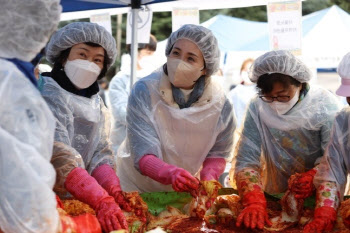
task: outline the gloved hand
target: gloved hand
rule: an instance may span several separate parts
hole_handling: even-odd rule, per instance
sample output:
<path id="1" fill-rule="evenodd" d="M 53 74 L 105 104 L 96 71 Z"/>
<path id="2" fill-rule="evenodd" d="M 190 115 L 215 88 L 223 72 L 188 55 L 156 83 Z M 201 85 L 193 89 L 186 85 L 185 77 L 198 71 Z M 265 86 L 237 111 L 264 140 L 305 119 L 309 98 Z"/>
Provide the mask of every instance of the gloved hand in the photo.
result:
<path id="1" fill-rule="evenodd" d="M 114 197 L 115 201 L 120 205 L 122 209 L 128 212 L 132 210 L 130 205 L 126 199 L 123 192 L 121 188 L 119 179 L 116 174 L 116 173 L 112 168 L 112 167 L 106 164 L 104 164 L 94 169 L 92 173 L 92 175 L 101 186 L 107 191 L 110 196 Z"/>
<path id="2" fill-rule="evenodd" d="M 90 205 L 96 212 L 97 218 L 105 232 L 109 232 L 115 230 L 122 229 L 128 229 L 128 225 L 126 220 L 119 206 L 115 201 L 113 197 L 109 196 L 107 192 L 98 184 L 96 180 L 87 173 L 87 171 L 81 168 L 77 167 L 70 172 L 66 179 L 65 184 L 65 188 L 76 198 L 81 201 Z"/>
<path id="3" fill-rule="evenodd" d="M 272 225 L 268 217 L 266 206 L 266 200 L 263 193 L 260 191 L 255 190 L 253 191 L 247 192 L 244 196 L 242 200 L 243 206 L 245 207 L 241 213 L 239 215 L 236 222 L 236 227 L 240 227 L 243 221 L 245 227 L 253 229 L 257 228 L 262 229 L 264 228 L 265 223 L 270 226 Z"/>
<path id="4" fill-rule="evenodd" d="M 316 169 L 312 169 L 304 173 L 292 175 L 288 182 L 289 190 L 290 190 L 295 193 L 295 198 L 298 199 L 304 199 L 312 195 L 315 189 L 314 185 L 313 184 L 313 179 L 317 171 Z"/>
<path id="5" fill-rule="evenodd" d="M 165 185 L 172 184 L 173 189 L 178 192 L 189 192 L 194 196 L 199 187 L 199 181 L 194 177 L 187 171 L 181 168 L 166 163 L 158 158 L 154 155 L 144 155 L 139 162 L 139 166 L 142 174 L 148 176 L 153 179 Z"/>
<path id="6" fill-rule="evenodd" d="M 203 163 L 203 167 L 200 173 L 200 176 L 201 180 L 205 181 L 214 180 L 218 180 L 220 176 L 224 171 L 226 166 L 226 162 L 224 158 L 206 158 Z"/>
<path id="7" fill-rule="evenodd" d="M 306 233 L 321 233 L 325 231 L 328 232 L 332 231 L 334 225 L 337 217 L 337 214 L 335 209 L 331 207 L 325 206 L 323 206 L 316 209 L 315 210 L 314 215 L 314 219 L 310 223 L 305 226 L 303 232 Z"/>

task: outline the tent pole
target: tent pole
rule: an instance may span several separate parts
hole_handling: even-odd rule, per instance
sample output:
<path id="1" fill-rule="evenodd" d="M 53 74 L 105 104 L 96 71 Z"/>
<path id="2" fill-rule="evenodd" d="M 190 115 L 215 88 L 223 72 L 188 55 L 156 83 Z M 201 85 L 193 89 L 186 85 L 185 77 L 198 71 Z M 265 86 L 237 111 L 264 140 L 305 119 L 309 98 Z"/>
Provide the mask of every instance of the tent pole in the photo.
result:
<path id="1" fill-rule="evenodd" d="M 121 48 L 122 30 L 121 25 L 122 27 L 122 22 L 123 14 L 118 14 L 116 18 L 116 36 L 118 56 L 117 58 L 119 62 L 121 59 Z M 116 73 L 118 73 L 120 69 L 120 66 L 116 66 Z"/>
<path id="2" fill-rule="evenodd" d="M 136 78 L 137 56 L 138 58 L 138 39 L 137 35 L 138 27 L 138 13 L 140 9 L 141 5 L 141 0 L 133 0 L 131 1 L 132 13 L 132 32 L 131 51 L 131 67 L 130 86 L 130 93 L 132 88 L 132 87 Z"/>

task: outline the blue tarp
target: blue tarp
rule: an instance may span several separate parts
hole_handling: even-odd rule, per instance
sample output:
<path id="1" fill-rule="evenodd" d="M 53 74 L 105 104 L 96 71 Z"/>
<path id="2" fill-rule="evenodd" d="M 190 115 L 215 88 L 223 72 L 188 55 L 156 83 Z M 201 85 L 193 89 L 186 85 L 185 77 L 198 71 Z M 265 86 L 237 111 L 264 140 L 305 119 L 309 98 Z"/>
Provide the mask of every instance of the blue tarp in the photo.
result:
<path id="1" fill-rule="evenodd" d="M 90 10 L 105 9 L 112 8 L 127 7 L 126 3 L 123 2 L 119 0 L 107 0 L 109 1 L 97 0 L 93 1 L 91 0 L 87 1 L 83 0 L 61 0 L 61 4 L 63 8 L 63 12 L 72 12 Z M 173 0 L 151 0 L 145 5 L 163 2 L 175 1 Z M 108 2 L 109 3 L 104 3 L 104 2 Z"/>

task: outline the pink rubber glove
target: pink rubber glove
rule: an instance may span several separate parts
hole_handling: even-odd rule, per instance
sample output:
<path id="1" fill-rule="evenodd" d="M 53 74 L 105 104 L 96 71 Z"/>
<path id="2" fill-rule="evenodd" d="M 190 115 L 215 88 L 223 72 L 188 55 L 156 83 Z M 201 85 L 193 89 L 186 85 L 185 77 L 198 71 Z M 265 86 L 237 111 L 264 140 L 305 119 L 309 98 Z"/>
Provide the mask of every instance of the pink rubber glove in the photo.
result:
<path id="1" fill-rule="evenodd" d="M 267 210 L 266 206 L 267 206 L 266 200 L 264 194 L 260 191 L 255 190 L 253 191 L 247 192 L 244 196 L 242 200 L 242 203 L 245 208 L 242 210 L 237 219 L 236 224 L 237 227 L 241 227 L 242 221 L 246 227 L 249 228 L 253 229 L 257 228 L 262 229 L 264 228 L 265 223 L 270 226 L 272 225 L 272 224 L 268 218 Z"/>
<path id="2" fill-rule="evenodd" d="M 95 179 L 88 174 L 87 171 L 81 168 L 77 167 L 70 172 L 66 179 L 65 184 L 65 188 L 76 198 L 81 201 L 90 205 L 96 212 L 97 218 L 105 232 L 109 232 L 114 230 L 123 229 L 128 229 L 128 225 L 126 219 L 123 214 L 119 206 L 115 201 L 113 197 L 109 196 L 105 189 L 100 186 Z"/>
<path id="3" fill-rule="evenodd" d="M 206 181 L 214 180 L 218 180 L 220 176 L 224 171 L 226 166 L 226 162 L 224 158 L 206 158 L 203 163 L 203 167 L 200 173 L 200 176 L 201 180 Z"/>
<path id="4" fill-rule="evenodd" d="M 181 168 L 179 168 L 173 165 L 168 164 L 158 158 L 154 155 L 144 155 L 139 162 L 139 166 L 142 174 L 148 176 L 153 179 L 165 185 L 172 184 L 173 189 L 178 192 L 189 192 L 194 196 L 199 187 L 199 181 L 194 177 L 187 171 Z"/>
<path id="5" fill-rule="evenodd" d="M 333 207 L 323 206 L 316 209 L 315 210 L 314 214 L 314 218 L 311 223 L 307 224 L 302 232 L 306 233 L 314 233 L 331 232 L 336 221 L 337 215 L 336 211 Z"/>
<path id="6" fill-rule="evenodd" d="M 107 191 L 110 196 L 114 197 L 115 201 L 120 205 L 122 209 L 128 212 L 132 210 L 129 203 L 128 202 L 125 198 L 125 197 L 121 188 L 119 179 L 117 176 L 115 171 L 109 165 L 105 164 L 98 167 L 93 170 L 92 175 L 103 188 Z"/>
<path id="7" fill-rule="evenodd" d="M 313 179 L 317 171 L 316 169 L 312 169 L 308 171 L 300 174 L 296 174 L 291 177 L 288 182 L 289 190 L 290 190 L 295 193 L 295 198 L 300 199 L 304 199 L 311 196 L 314 192 L 315 188 L 313 184 Z"/>

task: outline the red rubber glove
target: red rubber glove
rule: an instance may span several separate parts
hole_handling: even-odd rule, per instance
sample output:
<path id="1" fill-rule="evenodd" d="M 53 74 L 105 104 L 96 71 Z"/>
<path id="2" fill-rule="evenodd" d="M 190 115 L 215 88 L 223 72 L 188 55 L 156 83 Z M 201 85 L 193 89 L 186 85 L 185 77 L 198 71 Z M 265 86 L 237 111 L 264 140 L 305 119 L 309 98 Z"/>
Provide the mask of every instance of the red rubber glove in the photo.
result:
<path id="1" fill-rule="evenodd" d="M 337 217 L 337 214 L 335 209 L 331 207 L 327 206 L 323 206 L 316 209 L 315 210 L 314 215 L 314 219 L 310 223 L 306 225 L 303 231 L 305 233 L 321 233 L 325 231 L 328 232 L 332 231 Z"/>
<path id="2" fill-rule="evenodd" d="M 198 190 L 199 186 L 199 181 L 194 177 L 187 171 L 181 168 L 179 168 L 173 165 L 168 164 L 158 158 L 154 155 L 144 155 L 139 162 L 139 166 L 142 174 L 148 176 L 153 179 L 165 185 L 172 184 L 173 189 L 178 192 L 189 192 L 192 194 Z"/>
<path id="3" fill-rule="evenodd" d="M 243 210 L 239 215 L 237 219 L 236 226 L 240 227 L 243 221 L 245 227 L 253 229 L 257 228 L 262 229 L 264 228 L 265 223 L 270 226 L 272 225 L 268 217 L 266 205 L 267 205 L 266 200 L 263 193 L 260 191 L 255 190 L 253 191 L 247 192 L 244 196 L 242 200 L 242 203 L 245 208 Z"/>
<path id="4" fill-rule="evenodd" d="M 223 158 L 206 158 L 203 163 L 203 167 L 200 173 L 200 176 L 201 180 L 206 181 L 214 180 L 218 180 L 220 176 L 224 171 L 226 166 L 226 160 Z"/>
<path id="5" fill-rule="evenodd" d="M 77 167 L 70 172 L 66 179 L 65 184 L 65 188 L 76 198 L 81 201 L 90 205 L 96 212 L 97 218 L 105 232 L 109 232 L 114 230 L 123 229 L 128 229 L 128 225 L 126 219 L 123 214 L 119 206 L 115 201 L 113 197 L 109 196 L 107 192 L 98 184 L 96 180 L 87 173 L 87 171 L 81 168 Z"/>
<path id="6" fill-rule="evenodd" d="M 117 176 L 115 171 L 109 165 L 105 164 L 96 168 L 92 173 L 92 175 L 103 188 L 107 191 L 110 196 L 114 197 L 115 201 L 120 205 L 122 209 L 128 212 L 132 210 L 130 205 L 126 199 L 121 188 L 119 179 Z"/>
<path id="7" fill-rule="evenodd" d="M 289 180 L 288 182 L 289 190 L 290 190 L 295 193 L 295 198 L 298 199 L 304 199 L 311 196 L 314 192 L 315 188 L 313 184 L 313 179 L 317 171 L 316 169 L 312 169 L 304 173 L 298 174 L 293 175 Z"/>

